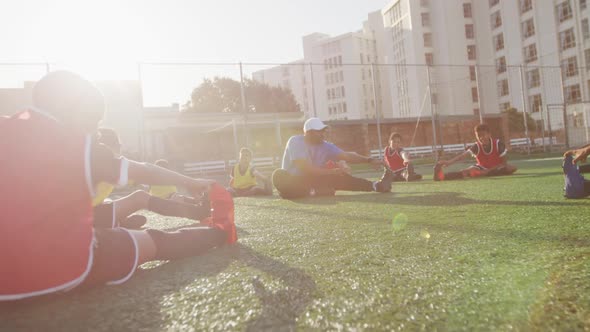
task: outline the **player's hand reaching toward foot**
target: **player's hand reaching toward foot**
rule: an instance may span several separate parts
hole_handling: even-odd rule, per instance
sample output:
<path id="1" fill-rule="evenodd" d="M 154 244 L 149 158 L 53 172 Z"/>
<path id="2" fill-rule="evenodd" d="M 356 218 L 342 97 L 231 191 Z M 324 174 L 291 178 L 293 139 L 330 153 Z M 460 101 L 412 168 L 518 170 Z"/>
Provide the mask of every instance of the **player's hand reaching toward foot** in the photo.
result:
<path id="1" fill-rule="evenodd" d="M 574 155 L 575 157 L 572 162 L 575 164 L 580 161 L 585 163 L 589 154 L 590 154 L 590 147 L 586 147 L 584 148 L 577 149 L 573 150 L 570 150 L 564 153 L 564 157 Z"/>

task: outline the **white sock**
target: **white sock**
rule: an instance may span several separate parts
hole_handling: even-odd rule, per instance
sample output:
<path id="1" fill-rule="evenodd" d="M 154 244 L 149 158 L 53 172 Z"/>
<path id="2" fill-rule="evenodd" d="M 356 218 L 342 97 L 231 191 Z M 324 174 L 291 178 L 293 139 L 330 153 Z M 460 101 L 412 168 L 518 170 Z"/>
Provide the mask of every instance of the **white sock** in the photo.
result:
<path id="1" fill-rule="evenodd" d="M 373 191 L 377 192 L 375 191 L 377 191 L 377 185 L 378 181 L 374 181 L 373 184 Z"/>

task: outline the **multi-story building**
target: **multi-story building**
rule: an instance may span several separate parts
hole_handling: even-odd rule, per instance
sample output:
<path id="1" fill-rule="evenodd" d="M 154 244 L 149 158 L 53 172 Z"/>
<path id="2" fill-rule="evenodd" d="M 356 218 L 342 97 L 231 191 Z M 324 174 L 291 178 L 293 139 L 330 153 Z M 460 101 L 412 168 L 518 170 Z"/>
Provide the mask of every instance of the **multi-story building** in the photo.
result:
<path id="1" fill-rule="evenodd" d="M 375 118 L 380 109 L 388 108 L 389 98 L 384 98 L 388 93 L 380 78 L 377 68 L 370 65 L 379 62 L 378 51 L 376 36 L 382 29 L 382 20 L 379 13 L 375 12 L 370 15 L 362 30 L 335 36 L 318 33 L 311 34 L 303 37 L 304 59 L 290 64 L 271 68 L 253 73 L 253 79 L 275 86 L 290 87 L 306 116 L 317 116 L 327 120 L 337 120 Z M 297 75 L 286 75 L 286 70 L 293 72 L 294 67 Z M 375 74 L 375 91 L 373 91 L 373 70 Z"/>
<path id="2" fill-rule="evenodd" d="M 481 42 L 477 45 L 481 49 L 491 46 L 491 52 L 486 52 L 487 59 L 486 64 L 493 60 L 495 75 L 486 75 L 482 81 L 488 83 L 494 81 L 496 85 L 496 94 L 489 93 L 497 105 L 488 105 L 486 111 L 500 111 L 512 107 L 520 111 L 527 110 L 538 122 L 544 118 L 544 108 L 550 105 L 561 109 L 563 102 L 573 104 L 588 100 L 590 93 L 590 85 L 587 71 L 590 64 L 590 30 L 588 22 L 587 0 L 558 0 L 544 1 L 522 0 L 498 0 L 472 1 L 477 19 L 477 36 Z M 582 120 L 588 122 L 590 112 L 579 106 L 580 110 L 575 112 Z M 550 119 L 559 126 L 564 120 L 560 117 Z M 494 89 L 489 87 L 485 90 L 489 92 Z"/>

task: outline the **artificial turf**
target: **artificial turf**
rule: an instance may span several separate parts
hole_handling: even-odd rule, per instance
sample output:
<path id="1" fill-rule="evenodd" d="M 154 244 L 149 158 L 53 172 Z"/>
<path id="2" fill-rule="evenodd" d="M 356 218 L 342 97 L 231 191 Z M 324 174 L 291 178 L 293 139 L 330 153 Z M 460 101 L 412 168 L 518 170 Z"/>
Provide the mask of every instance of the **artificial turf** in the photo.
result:
<path id="1" fill-rule="evenodd" d="M 51 331 L 253 330 L 393 330 L 458 331 L 538 330 L 583 331 L 590 327 L 590 199 L 567 200 L 562 197 L 563 182 L 558 159 L 514 162 L 520 169 L 514 176 L 443 182 L 432 182 L 431 168 L 424 166 L 417 169 L 425 175 L 425 180 L 412 183 L 394 183 L 392 194 L 338 192 L 337 196 L 290 201 L 272 197 L 236 199 L 236 215 L 240 238 L 239 245 L 217 249 L 204 256 L 177 261 L 146 264 L 126 285 L 99 288 L 37 300 L 0 305 L 0 330 Z M 150 227 L 169 228 L 190 223 L 185 220 L 150 215 Z"/>

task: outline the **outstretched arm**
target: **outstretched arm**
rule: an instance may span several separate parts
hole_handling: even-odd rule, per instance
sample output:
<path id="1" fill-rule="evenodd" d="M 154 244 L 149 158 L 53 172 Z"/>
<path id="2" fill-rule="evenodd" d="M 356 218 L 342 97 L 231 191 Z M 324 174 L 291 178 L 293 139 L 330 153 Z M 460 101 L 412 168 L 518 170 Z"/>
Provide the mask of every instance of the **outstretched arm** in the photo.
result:
<path id="1" fill-rule="evenodd" d="M 294 164 L 303 174 L 316 176 L 329 175 L 340 175 L 345 174 L 343 170 L 339 168 L 335 168 L 331 169 L 317 167 L 312 164 L 306 159 L 298 159 L 293 161 Z"/>
<path id="2" fill-rule="evenodd" d="M 463 159 L 467 156 L 471 154 L 472 153 L 468 150 L 467 150 L 462 153 L 447 161 L 448 160 L 441 160 L 437 163 L 444 166 L 448 166 L 453 164 L 458 161 Z"/>
<path id="3" fill-rule="evenodd" d="M 383 165 L 383 161 L 379 159 L 376 159 L 369 157 L 361 155 L 355 152 L 341 152 L 337 157 L 337 159 L 346 161 L 352 163 L 367 163 L 372 166 L 376 168 L 380 167 Z"/>
<path id="4" fill-rule="evenodd" d="M 578 162 L 578 161 L 585 162 L 587 158 L 590 153 L 590 144 L 589 144 L 577 149 L 575 149 L 569 150 L 564 153 L 564 157 L 572 155 L 576 156 L 573 160 L 574 164 Z"/>

